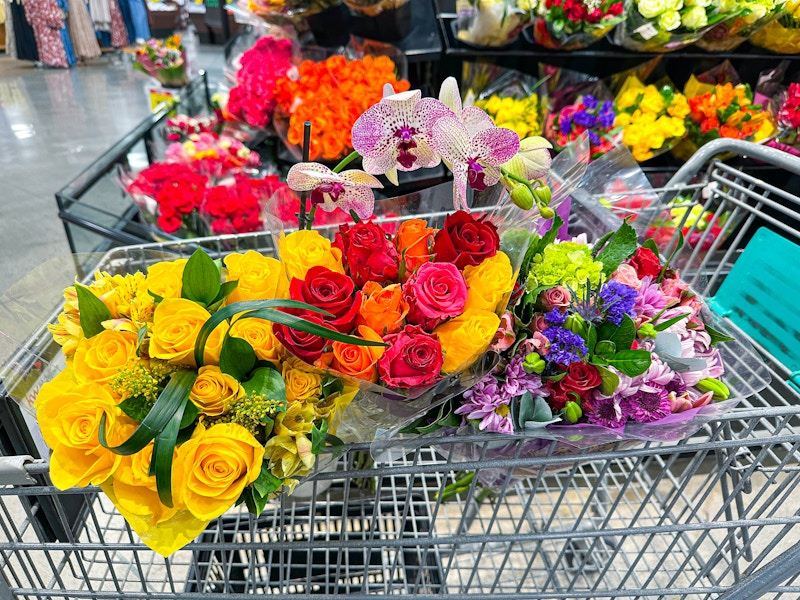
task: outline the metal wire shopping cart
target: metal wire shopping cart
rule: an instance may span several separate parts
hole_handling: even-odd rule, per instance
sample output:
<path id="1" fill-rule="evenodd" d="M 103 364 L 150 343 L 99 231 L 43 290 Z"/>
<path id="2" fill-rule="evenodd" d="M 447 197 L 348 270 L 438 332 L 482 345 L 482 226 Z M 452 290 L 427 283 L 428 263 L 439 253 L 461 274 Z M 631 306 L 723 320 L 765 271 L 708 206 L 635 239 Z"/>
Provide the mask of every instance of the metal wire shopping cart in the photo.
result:
<path id="1" fill-rule="evenodd" d="M 422 447 L 404 449 L 399 441 L 378 466 L 364 469 L 367 445 L 348 447 L 333 469 L 316 472 L 300 492 L 274 501 L 258 519 L 234 510 L 213 522 L 196 541 L 166 560 L 144 547 L 105 497 L 92 490 L 58 491 L 47 483 L 47 462 L 19 460 L 0 473 L 0 598 L 104 598 L 193 599 L 219 594 L 231 599 L 265 595 L 282 597 L 319 595 L 361 598 L 376 595 L 543 599 L 799 597 L 800 587 L 782 554 L 800 542 L 800 515 L 795 500 L 800 480 L 800 393 L 791 384 L 791 357 L 767 341 L 758 345 L 768 360 L 731 356 L 728 367 L 737 382 L 770 374 L 773 382 L 729 414 L 708 421 L 697 435 L 676 443 L 611 444 L 591 454 L 564 454 L 562 446 L 521 437 L 441 438 Z M 690 189 L 695 202 L 707 202 L 701 191 L 709 186 L 731 210 L 745 213 L 734 236 L 717 245 L 684 247 L 678 257 L 699 293 L 716 294 L 744 255 L 740 242 L 753 236 L 753 229 L 764 224 L 800 244 L 800 227 L 784 225 L 800 217 L 800 198 L 715 161 L 701 174 L 702 156 L 679 172 L 670 188 Z M 185 256 L 199 243 L 219 254 L 248 245 L 270 248 L 269 236 L 239 236 L 115 249 L 104 257 L 103 269 L 144 268 L 148 248 Z M 742 144 L 716 145 L 710 151 L 732 150 L 770 160 L 800 176 L 800 160 L 782 161 L 783 155 Z M 574 225 L 588 230 L 609 216 L 586 206 L 577 209 Z M 780 338 L 799 340 L 800 317 L 782 315 Z M 730 324 L 743 337 L 749 326 L 734 315 Z M 788 287 L 794 277 L 782 273 Z"/>

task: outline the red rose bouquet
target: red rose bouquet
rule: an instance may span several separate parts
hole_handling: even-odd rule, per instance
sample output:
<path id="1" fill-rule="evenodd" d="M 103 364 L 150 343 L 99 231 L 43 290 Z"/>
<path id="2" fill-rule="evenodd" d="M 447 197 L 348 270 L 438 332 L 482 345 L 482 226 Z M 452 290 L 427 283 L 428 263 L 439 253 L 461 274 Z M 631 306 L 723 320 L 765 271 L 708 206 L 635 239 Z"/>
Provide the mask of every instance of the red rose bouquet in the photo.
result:
<path id="1" fill-rule="evenodd" d="M 540 0 L 537 6 L 533 29 L 533 38 L 536 43 L 547 48 L 567 50 L 574 50 L 587 47 L 595 43 L 613 29 L 616 25 L 624 20 L 623 2 L 619 0 Z"/>
<path id="2" fill-rule="evenodd" d="M 776 139 L 769 144 L 796 155 L 800 155 L 800 83 L 791 83 L 785 93 L 781 94 L 779 104 L 779 108 L 777 116 L 777 121 L 779 133 Z"/>

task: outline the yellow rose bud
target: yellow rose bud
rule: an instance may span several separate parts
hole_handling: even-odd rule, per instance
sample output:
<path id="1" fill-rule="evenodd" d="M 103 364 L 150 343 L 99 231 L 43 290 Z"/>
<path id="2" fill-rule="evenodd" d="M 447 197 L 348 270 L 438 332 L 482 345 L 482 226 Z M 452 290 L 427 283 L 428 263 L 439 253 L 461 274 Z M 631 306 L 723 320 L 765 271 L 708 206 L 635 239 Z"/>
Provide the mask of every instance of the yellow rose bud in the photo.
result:
<path id="1" fill-rule="evenodd" d="M 253 318 L 239 318 L 231 325 L 229 335 L 246 340 L 255 352 L 257 358 L 274 364 L 278 366 L 285 353 L 283 347 L 274 335 L 271 322 L 263 319 Z"/>
<path id="2" fill-rule="evenodd" d="M 227 304 L 243 301 L 272 299 L 277 298 L 287 298 L 289 282 L 284 273 L 280 261 L 251 250 L 243 254 L 234 253 L 226 256 L 224 260 L 227 271 L 227 281 L 238 281 L 237 286 L 227 299 Z"/>
<path id="3" fill-rule="evenodd" d="M 322 392 L 322 376 L 318 373 L 302 367 L 303 363 L 295 359 L 290 359 L 282 364 L 282 376 L 284 380 L 286 388 L 286 397 L 289 402 L 306 400 L 319 398 Z"/>
<path id="4" fill-rule="evenodd" d="M 468 287 L 468 291 L 465 309 L 475 309 L 495 312 L 500 304 L 513 289 L 515 280 L 514 272 L 507 255 L 501 251 L 494 256 L 486 259 L 480 264 L 476 266 L 466 266 L 463 272 Z"/>
<path id="5" fill-rule="evenodd" d="M 173 261 L 155 263 L 148 268 L 147 275 L 147 289 L 154 294 L 162 298 L 180 298 L 182 291 L 182 281 L 183 273 L 187 259 L 180 259 Z"/>
<path id="6" fill-rule="evenodd" d="M 259 477 L 264 456 L 264 448 L 253 435 L 240 425 L 232 423 L 220 423 L 206 429 L 199 425 L 191 439 L 179 447 L 173 474 L 173 493 L 196 518 L 207 521 L 219 517 L 234 504 L 246 486 L 251 484 Z"/>
<path id="7" fill-rule="evenodd" d="M 344 273 L 341 251 L 337 248 L 332 247 L 331 242 L 315 230 L 302 230 L 291 233 L 278 241 L 279 254 L 289 281 L 293 278 L 304 279 L 307 272 L 312 266 L 324 266 L 335 272 Z"/>
<path id="8" fill-rule="evenodd" d="M 84 338 L 78 342 L 74 357 L 74 367 L 77 380 L 84 383 L 108 384 L 111 380 L 131 359 L 135 358 L 138 341 L 137 333 L 109 330 L 105 330 L 90 338 Z"/>
<path id="9" fill-rule="evenodd" d="M 246 392 L 238 380 L 232 376 L 222 372 L 218 366 L 208 365 L 199 369 L 198 376 L 191 389 L 189 397 L 202 413 L 212 416 L 217 416 L 227 413 L 231 405 L 237 400 L 246 397 Z"/>
<path id="10" fill-rule="evenodd" d="M 435 328 L 434 332 L 437 336 L 442 346 L 444 356 L 443 371 L 447 373 L 453 373 L 475 361 L 481 353 L 485 351 L 495 334 L 500 324 L 500 319 L 493 311 L 469 309 L 461 315 Z"/>
<path id="11" fill-rule="evenodd" d="M 186 299 L 165 299 L 160 302 L 155 311 L 149 346 L 150 357 L 166 360 L 172 364 L 193 367 L 197 366 L 194 359 L 194 347 L 201 327 L 211 316 L 209 312 L 194 302 Z M 228 327 L 223 321 L 209 336 L 204 351 L 204 360 L 206 364 L 218 364 L 224 335 Z"/>

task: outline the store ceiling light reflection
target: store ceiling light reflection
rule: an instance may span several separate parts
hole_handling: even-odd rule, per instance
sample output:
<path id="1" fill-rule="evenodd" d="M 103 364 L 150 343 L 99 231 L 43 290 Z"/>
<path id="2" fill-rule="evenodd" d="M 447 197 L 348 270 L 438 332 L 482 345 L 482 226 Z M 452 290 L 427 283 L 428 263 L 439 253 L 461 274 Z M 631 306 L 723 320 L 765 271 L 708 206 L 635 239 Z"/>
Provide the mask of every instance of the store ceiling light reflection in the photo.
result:
<path id="1" fill-rule="evenodd" d="M 35 132 L 33 125 L 29 124 L 12 124 L 11 128 L 15 136 L 19 139 L 28 139 L 34 136 Z"/>

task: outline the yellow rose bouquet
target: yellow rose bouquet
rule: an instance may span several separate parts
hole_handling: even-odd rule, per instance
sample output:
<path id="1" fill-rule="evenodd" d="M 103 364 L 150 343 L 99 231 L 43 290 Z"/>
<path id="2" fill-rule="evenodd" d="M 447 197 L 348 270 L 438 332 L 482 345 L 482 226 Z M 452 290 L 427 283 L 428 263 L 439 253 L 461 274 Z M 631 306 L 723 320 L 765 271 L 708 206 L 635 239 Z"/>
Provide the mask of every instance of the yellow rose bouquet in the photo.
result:
<path id="1" fill-rule="evenodd" d="M 686 97 L 667 82 L 660 85 L 645 85 L 635 76 L 629 76 L 613 101 L 616 114 L 615 127 L 621 127 L 623 132 L 622 140 L 639 163 L 648 160 L 671 149 L 686 135 L 685 119 L 690 111 Z"/>
<path id="2" fill-rule="evenodd" d="M 749 41 L 754 45 L 776 53 L 785 54 L 800 54 L 800 0 L 789 0 L 784 5 L 784 13 L 777 19 L 770 22 L 763 28 L 753 34 Z"/>

